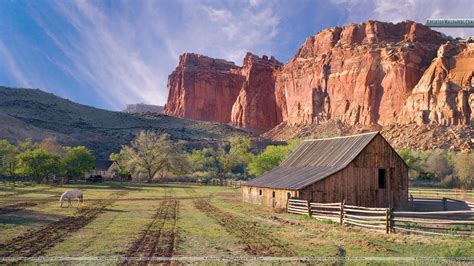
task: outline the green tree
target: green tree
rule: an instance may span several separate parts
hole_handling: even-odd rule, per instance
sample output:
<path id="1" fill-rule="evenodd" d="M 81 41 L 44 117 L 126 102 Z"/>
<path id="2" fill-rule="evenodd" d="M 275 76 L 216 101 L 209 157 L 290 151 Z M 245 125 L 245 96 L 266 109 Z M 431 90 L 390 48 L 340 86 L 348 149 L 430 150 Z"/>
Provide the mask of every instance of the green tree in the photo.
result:
<path id="1" fill-rule="evenodd" d="M 11 177 L 15 177 L 15 175 L 17 164 L 17 159 L 16 157 L 18 153 L 18 151 L 17 147 L 10 143 L 6 140 L 0 140 L 0 175 L 4 174 L 3 175 Z"/>
<path id="2" fill-rule="evenodd" d="M 191 153 L 189 154 L 188 155 L 188 160 L 191 165 L 191 169 L 195 172 L 202 172 L 213 173 L 217 172 L 218 162 L 216 156 L 216 152 L 214 149 L 210 148 L 204 148 L 199 150 L 193 149 Z"/>
<path id="3" fill-rule="evenodd" d="M 21 152 L 31 151 L 36 149 L 40 146 L 38 144 L 34 142 L 30 139 L 25 139 L 27 140 L 20 141 L 18 144 L 18 148 L 20 152 Z"/>
<path id="4" fill-rule="evenodd" d="M 123 151 L 116 153 L 111 153 L 109 157 L 109 160 L 112 160 L 117 162 L 119 166 L 119 172 L 120 178 L 130 176 L 131 173 L 127 167 L 127 163 L 129 159 Z"/>
<path id="5" fill-rule="evenodd" d="M 84 176 L 85 172 L 92 171 L 95 166 L 95 158 L 90 150 L 83 146 L 78 146 L 76 147 L 66 147 L 66 153 L 64 157 L 64 164 L 66 172 L 66 175 L 69 181 L 70 178 L 76 178 L 77 182 L 77 177 Z"/>
<path id="6" fill-rule="evenodd" d="M 174 156 L 178 151 L 175 145 L 169 140 L 169 136 L 166 134 L 159 135 L 151 131 L 141 131 L 138 135 L 131 143 L 130 146 L 123 146 L 122 151 L 128 160 L 126 164 L 129 170 L 135 175 L 142 173 L 146 175 L 149 182 L 153 180 L 153 179 L 159 171 L 171 167 L 171 165 L 176 163 Z"/>
<path id="7" fill-rule="evenodd" d="M 242 136 L 230 138 L 230 148 L 226 149 L 226 146 L 221 146 L 217 152 L 215 156 L 218 162 L 216 170 L 218 177 L 222 183 L 224 178 L 229 174 L 238 172 L 246 174 L 246 170 L 247 164 L 253 159 L 253 154 L 249 151 L 251 147 L 252 143 L 250 139 Z"/>
<path id="8" fill-rule="evenodd" d="M 18 155 L 18 160 L 19 170 L 22 174 L 31 176 L 36 178 L 37 182 L 40 183 L 45 179 L 49 182 L 50 177 L 61 174 L 64 169 L 60 156 L 50 154 L 48 151 L 42 148 L 38 148 L 36 149 L 23 152 Z"/>
<path id="9" fill-rule="evenodd" d="M 267 146 L 263 152 L 253 157 L 247 168 L 249 174 L 255 176 L 261 175 L 265 172 L 270 170 L 276 167 L 282 163 L 291 152 L 299 145 L 300 141 L 298 140 L 292 140 L 286 145 L 277 146 L 273 145 Z"/>

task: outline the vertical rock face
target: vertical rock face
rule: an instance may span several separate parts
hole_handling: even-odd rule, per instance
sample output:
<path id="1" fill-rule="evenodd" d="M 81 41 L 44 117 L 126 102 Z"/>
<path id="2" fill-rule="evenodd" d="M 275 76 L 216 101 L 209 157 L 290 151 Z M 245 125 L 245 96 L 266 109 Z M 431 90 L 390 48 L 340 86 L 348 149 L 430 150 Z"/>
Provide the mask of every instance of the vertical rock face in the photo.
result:
<path id="1" fill-rule="evenodd" d="M 245 79 L 237 99 L 233 106 L 231 120 L 232 125 L 239 127 L 248 129 L 254 132 L 261 133 L 270 129 L 282 122 L 281 111 L 276 102 L 275 89 L 275 80 L 274 71 L 282 64 L 272 57 L 269 60 L 265 55 L 261 58 L 249 53 L 245 57 L 243 66 L 240 72 Z"/>
<path id="2" fill-rule="evenodd" d="M 399 120 L 400 123 L 415 122 L 419 124 L 426 124 L 431 123 L 445 125 L 457 125 L 469 124 L 474 121 L 474 115 L 472 111 L 474 107 L 474 80 L 473 76 L 474 70 L 474 43 L 470 43 L 463 41 L 448 42 L 439 48 L 437 56 L 422 77 L 407 100 L 403 113 Z"/>
<path id="3" fill-rule="evenodd" d="M 346 123 L 367 125 L 379 123 L 384 124 L 394 122 L 406 99 L 436 53 L 439 46 L 444 40 L 440 34 L 414 22 L 404 22 L 396 24 L 368 21 L 361 24 L 330 28 L 322 31 L 314 37 L 308 38 L 292 60 L 283 67 L 277 78 L 276 89 L 279 95 L 284 95 L 286 102 L 286 109 L 283 113 L 283 119 L 291 124 L 311 124 L 334 118 L 340 119 Z"/>
<path id="4" fill-rule="evenodd" d="M 179 64 L 175 71 L 169 76 L 168 81 L 169 94 L 167 103 L 164 108 L 164 114 L 185 118 L 208 121 L 212 121 L 224 123 L 229 123 L 231 119 L 231 113 L 232 107 L 238 95 L 244 79 L 238 72 L 239 68 L 233 63 L 227 61 L 189 53 L 186 53 L 180 56 Z"/>
<path id="5" fill-rule="evenodd" d="M 422 25 L 409 21 L 394 24 L 375 21 L 367 21 L 363 23 L 326 29 L 307 39 L 291 60 L 283 65 L 273 58 L 263 57 L 247 54 L 241 68 L 230 62 L 193 54 L 181 55 L 179 65 L 169 77 L 169 97 L 164 113 L 180 117 L 227 123 L 259 133 L 269 130 L 282 122 L 292 125 L 310 125 L 333 119 L 351 125 L 386 125 L 396 123 L 408 123 L 469 124 L 473 119 L 474 98 L 473 93 L 473 43 L 458 41 L 447 43 L 448 39 L 441 34 Z"/>

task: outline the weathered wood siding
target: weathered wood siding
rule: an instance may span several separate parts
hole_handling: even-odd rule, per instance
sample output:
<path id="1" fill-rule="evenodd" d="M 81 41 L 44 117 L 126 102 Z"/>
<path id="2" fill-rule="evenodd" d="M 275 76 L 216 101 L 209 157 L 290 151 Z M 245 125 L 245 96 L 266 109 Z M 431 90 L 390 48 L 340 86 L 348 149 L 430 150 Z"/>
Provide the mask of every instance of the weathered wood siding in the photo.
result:
<path id="1" fill-rule="evenodd" d="M 279 209 L 285 209 L 287 204 L 288 194 L 289 192 L 291 197 L 297 197 L 297 191 L 288 190 L 284 190 L 265 188 L 254 187 L 246 186 L 242 186 L 243 194 L 243 201 L 246 202 L 263 205 Z M 260 189 L 263 192 L 260 196 Z M 275 197 L 273 197 L 273 192 L 275 192 Z"/>
<path id="2" fill-rule="evenodd" d="M 398 207 L 403 207 L 407 205 L 408 199 L 408 168 L 403 161 L 385 140 L 378 134 L 371 142 L 346 168 L 328 177 L 301 190 L 300 189 L 299 198 L 321 203 L 346 201 L 347 204 L 371 207 L 385 207 L 389 206 Z M 385 189 L 380 189 L 378 182 L 378 169 L 386 169 L 386 185 Z"/>

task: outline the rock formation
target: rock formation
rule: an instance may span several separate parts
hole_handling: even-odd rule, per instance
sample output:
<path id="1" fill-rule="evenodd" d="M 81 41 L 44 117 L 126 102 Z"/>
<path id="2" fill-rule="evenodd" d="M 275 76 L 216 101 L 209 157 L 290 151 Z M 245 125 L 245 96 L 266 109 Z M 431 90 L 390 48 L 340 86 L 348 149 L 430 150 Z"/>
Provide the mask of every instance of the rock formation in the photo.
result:
<path id="1" fill-rule="evenodd" d="M 164 109 L 165 114 L 190 119 L 228 123 L 231 121 L 231 113 L 232 107 L 238 96 L 244 79 L 238 72 L 239 68 L 232 62 L 189 53 L 186 53 L 180 56 L 179 64 L 175 71 L 169 76 L 168 81 L 169 94 L 167 103 Z"/>
<path id="2" fill-rule="evenodd" d="M 393 122 L 404 104 L 406 99 L 436 53 L 439 46 L 444 40 L 440 33 L 434 32 L 422 25 L 411 22 L 404 22 L 396 24 L 368 21 L 361 24 L 330 28 L 322 31 L 315 36 L 308 38 L 292 60 L 284 66 L 278 76 L 276 85 L 280 95 L 285 95 L 286 107 L 283 111 L 283 120 L 291 124 L 311 124 L 334 118 L 339 119 L 349 124 L 387 124 Z"/>
<path id="3" fill-rule="evenodd" d="M 335 119 L 349 125 L 388 125 L 396 123 L 433 123 L 445 125 L 458 124 L 469 124 L 473 119 L 474 97 L 472 91 L 472 75 L 474 68 L 472 45 L 465 41 L 451 41 L 440 33 L 414 22 L 406 21 L 395 24 L 375 21 L 367 21 L 362 23 L 326 29 L 307 39 L 291 60 L 283 65 L 273 58 L 263 57 L 247 54 L 241 68 L 229 62 L 192 54 L 181 55 L 179 65 L 169 78 L 169 97 L 164 113 L 180 117 L 227 123 L 259 133 L 269 130 L 283 122 L 289 125 L 312 125 Z"/>
<path id="4" fill-rule="evenodd" d="M 454 42 L 448 42 L 439 48 L 437 56 L 421 78 L 408 98 L 403 113 L 399 119 L 399 123 L 415 122 L 418 124 L 426 124 L 431 123 L 445 125 L 464 125 L 474 121 L 474 114 L 472 111 L 474 107 L 474 43 L 470 43 L 463 41 L 458 41 Z"/>
<path id="5" fill-rule="evenodd" d="M 282 64 L 273 58 L 268 59 L 265 55 L 261 58 L 249 53 L 245 57 L 243 66 L 240 73 L 245 79 L 237 99 L 233 106 L 231 120 L 232 125 L 239 127 L 248 129 L 254 132 L 262 133 L 282 122 L 281 110 L 280 110 L 275 97 L 275 78 L 274 74 L 275 70 Z"/>
<path id="6" fill-rule="evenodd" d="M 139 104 L 127 104 L 126 107 L 123 112 L 128 113 L 153 113 L 160 114 L 163 110 L 164 107 L 162 106 L 146 104 L 142 103 L 137 103 Z"/>

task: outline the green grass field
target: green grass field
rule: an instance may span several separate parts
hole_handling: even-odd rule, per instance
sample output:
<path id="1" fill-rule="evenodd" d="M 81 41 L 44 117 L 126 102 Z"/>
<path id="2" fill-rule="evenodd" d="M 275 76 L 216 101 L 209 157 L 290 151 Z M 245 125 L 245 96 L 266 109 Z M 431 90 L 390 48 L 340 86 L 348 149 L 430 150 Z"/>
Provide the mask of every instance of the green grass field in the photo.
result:
<path id="1" fill-rule="evenodd" d="M 277 257 L 317 256 L 347 259 L 358 257 L 379 257 L 384 259 L 392 257 L 474 257 L 474 244 L 473 240 L 448 237 L 396 234 L 388 234 L 344 226 L 303 216 L 275 212 L 269 208 L 242 202 L 240 189 L 223 187 L 179 184 L 132 184 L 105 183 L 94 185 L 84 184 L 59 187 L 40 185 L 29 186 L 19 185 L 14 188 L 9 184 L 0 184 L 0 257 L 20 257 L 59 256 L 76 257 L 107 256 L 116 262 L 121 262 L 121 256 L 139 257 L 144 256 L 171 257 L 190 261 L 195 257 L 250 257 L 254 256 Z M 82 207 L 59 208 L 59 195 L 68 188 L 79 188 L 85 192 L 85 201 Z"/>

